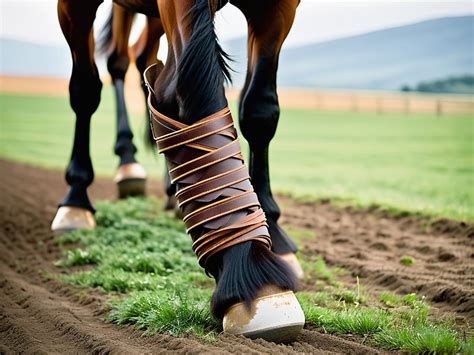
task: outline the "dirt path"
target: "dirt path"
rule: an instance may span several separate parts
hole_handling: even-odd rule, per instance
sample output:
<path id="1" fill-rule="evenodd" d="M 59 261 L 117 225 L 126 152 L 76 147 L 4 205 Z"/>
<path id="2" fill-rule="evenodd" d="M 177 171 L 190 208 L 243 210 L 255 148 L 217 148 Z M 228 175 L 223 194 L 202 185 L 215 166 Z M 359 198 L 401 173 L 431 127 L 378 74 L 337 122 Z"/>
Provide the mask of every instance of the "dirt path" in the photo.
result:
<path id="1" fill-rule="evenodd" d="M 281 222 L 315 231 L 317 237 L 310 241 L 306 241 L 303 253 L 310 255 L 322 255 L 329 264 L 345 268 L 355 275 L 359 275 L 362 284 L 369 287 L 371 292 L 382 290 L 389 290 L 405 294 L 414 293 L 425 295 L 434 307 L 434 311 L 447 312 L 455 312 L 461 322 L 467 320 L 472 326 L 474 319 L 474 225 L 447 220 L 431 221 L 425 217 L 403 216 L 397 218 L 377 209 L 363 210 L 350 208 L 338 209 L 327 203 L 298 203 L 284 198 L 286 207 Z M 409 267 L 399 264 L 402 256 L 411 256 L 415 263 Z"/>
<path id="2" fill-rule="evenodd" d="M 0 160 L 0 248 L 0 353 L 20 352 L 31 353 L 150 353 L 169 352 L 192 353 L 224 353 L 228 352 L 249 353 L 290 353 L 299 352 L 322 353 L 376 353 L 374 349 L 337 337 L 306 330 L 292 346 L 277 345 L 263 341 L 251 341 L 241 337 L 223 336 L 215 345 L 204 344 L 192 338 L 177 338 L 166 335 L 143 337 L 140 332 L 104 322 L 103 300 L 99 294 L 88 294 L 69 286 L 45 280 L 44 272 L 58 272 L 53 263 L 58 257 L 58 249 L 53 243 L 53 236 L 49 230 L 49 223 L 54 215 L 57 203 L 66 191 L 62 173 Z M 375 213 L 336 209 L 326 204 L 296 204 L 289 200 L 283 200 L 286 206 L 284 219 L 294 225 L 317 230 L 318 238 L 306 246 L 306 253 L 320 252 L 330 262 L 366 276 L 367 283 L 372 286 L 402 291 L 415 291 L 428 294 L 431 299 L 442 301 L 443 309 L 455 310 L 473 319 L 473 299 L 469 291 L 473 289 L 472 255 L 473 227 L 450 222 L 437 223 L 430 233 L 420 231 L 423 219 L 394 219 Z M 92 199 L 115 198 L 115 187 L 109 180 L 97 179 L 91 190 Z M 399 254 L 411 254 L 417 262 L 413 268 L 403 269 L 398 264 Z M 153 182 L 149 189 L 151 193 L 159 194 L 159 183 Z"/>

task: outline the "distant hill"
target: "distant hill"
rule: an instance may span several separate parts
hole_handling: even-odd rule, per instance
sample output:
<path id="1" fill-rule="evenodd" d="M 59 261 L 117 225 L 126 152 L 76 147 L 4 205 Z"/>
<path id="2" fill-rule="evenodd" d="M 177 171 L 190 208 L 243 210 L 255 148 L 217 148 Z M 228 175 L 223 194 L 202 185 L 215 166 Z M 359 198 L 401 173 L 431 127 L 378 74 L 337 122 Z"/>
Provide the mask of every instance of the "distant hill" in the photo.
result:
<path id="1" fill-rule="evenodd" d="M 420 83 L 455 76 L 461 76 L 474 73 L 474 16 L 463 16 L 431 20 L 413 24 L 325 42 L 283 49 L 281 56 L 278 77 L 279 85 L 289 87 L 394 90 L 398 90 L 403 86 L 415 87 Z M 36 44 L 1 38 L 0 43 L 0 74 L 31 76 L 69 77 L 71 69 L 71 61 L 68 46 L 53 46 Z M 240 38 L 223 43 L 223 46 L 234 59 L 234 82 L 237 87 L 241 86 L 245 77 L 246 63 L 246 39 Z"/>
<path id="2" fill-rule="evenodd" d="M 413 91 L 431 93 L 442 93 L 463 94 L 474 95 L 474 75 L 464 75 L 466 76 L 453 77 L 432 81 L 425 82 L 421 82 L 415 87 L 411 87 L 407 85 L 403 86 L 401 90 L 406 92 Z"/>
<path id="3" fill-rule="evenodd" d="M 0 74 L 4 75 L 27 76 L 60 77 L 69 77 L 71 73 L 72 62 L 69 50 L 65 42 L 63 46 L 39 44 L 4 38 L 0 38 Z"/>
<path id="4" fill-rule="evenodd" d="M 463 16 L 431 20 L 418 23 L 325 42 L 284 49 L 281 54 L 278 76 L 279 85 L 293 87 L 397 90 L 404 85 L 414 86 L 423 81 L 428 81 L 451 76 L 457 76 L 474 73 L 474 16 Z M 223 44 L 224 48 L 233 56 L 236 62 L 234 66 L 237 73 L 233 76 L 238 87 L 244 81 L 246 48 L 245 39 L 241 38 Z"/>

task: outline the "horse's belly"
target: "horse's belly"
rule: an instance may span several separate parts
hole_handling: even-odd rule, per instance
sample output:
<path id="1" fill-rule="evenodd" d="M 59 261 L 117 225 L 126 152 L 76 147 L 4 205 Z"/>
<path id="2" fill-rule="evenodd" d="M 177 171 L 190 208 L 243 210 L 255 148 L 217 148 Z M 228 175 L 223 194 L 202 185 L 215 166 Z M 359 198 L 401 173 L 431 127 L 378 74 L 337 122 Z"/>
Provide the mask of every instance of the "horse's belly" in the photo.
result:
<path id="1" fill-rule="evenodd" d="M 159 13 L 156 0 L 112 0 L 117 4 L 126 8 L 132 11 L 144 14 L 148 16 L 159 17 Z"/>

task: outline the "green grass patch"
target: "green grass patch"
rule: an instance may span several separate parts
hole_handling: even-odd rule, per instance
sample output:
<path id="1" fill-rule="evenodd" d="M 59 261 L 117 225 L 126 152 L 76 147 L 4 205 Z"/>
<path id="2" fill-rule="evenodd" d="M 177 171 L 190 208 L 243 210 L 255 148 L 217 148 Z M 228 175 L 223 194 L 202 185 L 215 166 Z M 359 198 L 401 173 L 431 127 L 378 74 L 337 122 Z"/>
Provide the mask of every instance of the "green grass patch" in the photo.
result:
<path id="1" fill-rule="evenodd" d="M 203 273 L 191 249 L 191 240 L 185 233 L 182 222 L 165 213 L 160 213 L 162 202 L 155 199 L 144 199 L 132 198 L 123 201 L 97 203 L 97 229 L 90 231 L 79 231 L 57 237 L 56 242 L 63 248 L 63 255 L 55 264 L 66 272 L 54 276 L 64 282 L 83 288 L 81 298 L 87 289 L 94 288 L 109 295 L 107 320 L 120 325 L 131 324 L 148 334 L 165 333 L 176 336 L 188 334 L 206 341 L 215 341 L 222 330 L 220 322 L 212 317 L 209 310 L 209 302 L 215 283 Z M 303 261 L 322 283 L 317 285 L 318 291 L 297 293 L 306 316 L 307 326 L 331 333 L 344 335 L 351 334 L 366 338 L 371 345 L 391 349 L 413 352 L 452 353 L 469 350 L 470 342 L 463 342 L 461 334 L 451 322 L 440 319 L 435 322 L 429 320 L 429 306 L 424 299 L 412 294 L 402 296 L 383 292 L 377 300 L 365 293 L 357 277 L 351 287 L 345 286 L 337 280 L 339 275 L 346 271 L 328 267 L 321 257 Z"/>
<path id="2" fill-rule="evenodd" d="M 376 204 L 398 213 L 407 211 L 457 219 L 474 220 L 474 152 L 474 120 L 468 116 L 439 117 L 432 115 L 387 114 L 328 112 L 309 110 L 283 109 L 278 130 L 270 149 L 271 180 L 275 190 L 300 198 L 316 199 L 329 198 L 364 207 Z M 55 168 L 64 169 L 68 161 L 73 137 L 74 118 L 67 98 L 23 96 L 0 94 L 0 140 L 0 157 L 12 159 Z M 114 101 L 111 86 L 103 88 L 101 106 L 92 119 L 91 152 L 96 174 L 111 176 L 115 173 L 118 160 L 113 154 L 115 123 Z M 137 157 L 151 175 L 161 177 L 163 172 L 162 159 L 144 149 L 142 136 L 146 125 L 144 115 L 131 115 L 131 123 L 134 131 L 139 152 Z M 236 106 L 232 105 L 235 117 Z"/>
<path id="3" fill-rule="evenodd" d="M 108 316 L 108 319 L 119 324 L 133 323 L 139 328 L 145 330 L 145 334 L 166 333 L 176 336 L 186 333 L 195 335 L 207 341 L 214 341 L 217 337 L 217 331 L 220 326 L 219 322 L 212 317 L 209 312 L 209 303 L 210 291 L 196 288 L 191 296 L 190 292 L 185 292 L 181 291 L 174 293 L 163 289 L 155 291 L 134 291 L 124 300 L 111 301 L 112 310 Z"/>
<path id="4" fill-rule="evenodd" d="M 58 276 L 62 281 L 86 288 L 96 288 L 113 296 L 109 305 L 111 309 L 107 319 L 120 324 L 134 324 L 148 333 L 164 332 L 174 335 L 185 333 L 196 335 L 208 340 L 214 339 L 220 330 L 220 324 L 209 314 L 209 303 L 213 282 L 202 272 L 191 249 L 191 240 L 185 233 L 182 223 L 163 213 L 157 214 L 161 207 L 161 203 L 154 199 L 129 199 L 114 203 L 104 202 L 98 203 L 96 216 L 98 227 L 92 231 L 80 231 L 60 236 L 56 241 L 65 248 L 63 256 L 56 264 L 61 267 L 72 268 L 68 274 Z M 93 266 L 88 270 L 79 270 L 84 265 Z"/>
<path id="5" fill-rule="evenodd" d="M 473 338 L 465 340 L 464 333 L 456 328 L 453 323 L 447 320 L 432 320 L 428 317 L 429 305 L 422 299 L 417 298 L 414 294 L 403 296 L 384 294 L 380 298 L 385 303 L 389 302 L 391 307 L 387 308 L 356 302 L 347 302 L 342 299 L 335 301 L 334 296 L 326 292 L 312 294 L 304 292 L 298 294 L 298 298 L 304 310 L 307 324 L 325 332 L 342 335 L 352 334 L 362 337 L 371 345 L 391 350 L 399 350 L 414 353 L 451 354 L 461 353 L 470 354 L 473 342 Z"/>
<path id="6" fill-rule="evenodd" d="M 414 258 L 410 256 L 402 256 L 399 261 L 401 265 L 406 266 L 412 266 L 415 262 Z"/>

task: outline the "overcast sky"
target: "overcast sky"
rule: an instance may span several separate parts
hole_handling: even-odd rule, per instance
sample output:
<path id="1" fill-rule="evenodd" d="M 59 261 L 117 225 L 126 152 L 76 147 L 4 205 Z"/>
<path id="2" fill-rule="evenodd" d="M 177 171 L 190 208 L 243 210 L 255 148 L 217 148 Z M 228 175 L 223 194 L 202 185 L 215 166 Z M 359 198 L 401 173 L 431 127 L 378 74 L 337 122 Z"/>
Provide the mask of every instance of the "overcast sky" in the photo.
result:
<path id="1" fill-rule="evenodd" d="M 403 0 L 399 1 L 379 0 L 366 1 L 354 0 L 337 1 L 333 0 L 302 0 L 298 10 L 294 26 L 285 44 L 287 46 L 295 46 L 310 42 L 321 41 L 367 32 L 374 30 L 401 25 L 438 17 L 474 14 L 472 2 L 464 0 L 423 1 Z M 56 7 L 57 0 L 0 0 L 1 6 L 1 23 L 0 36 L 13 38 L 36 42 L 66 45 L 57 22 Z M 246 35 L 246 26 L 244 17 L 233 5 L 228 5 L 217 15 L 216 24 L 219 36 L 222 41 L 241 36 Z M 98 18 L 103 19 L 107 4 L 99 9 Z"/>

